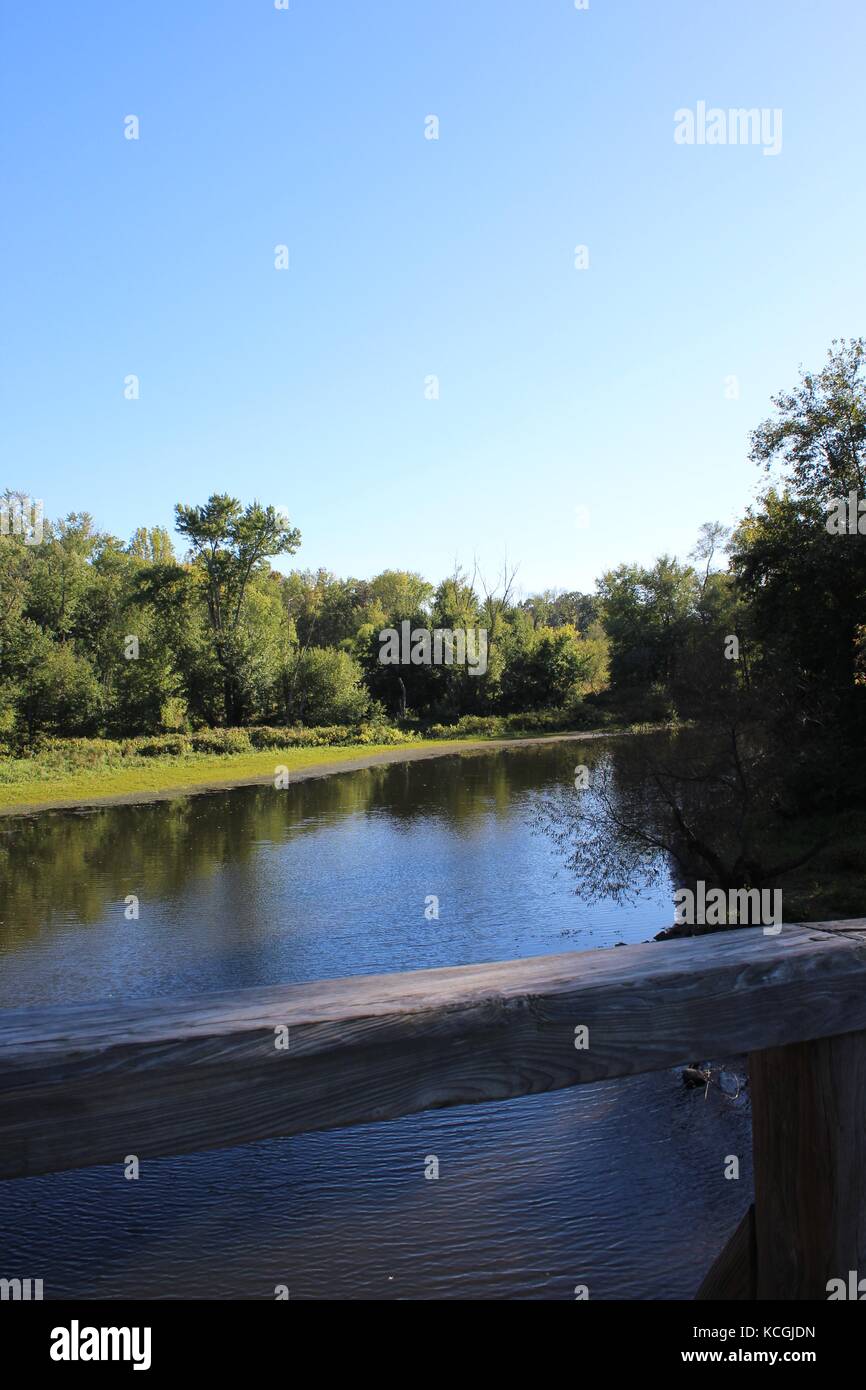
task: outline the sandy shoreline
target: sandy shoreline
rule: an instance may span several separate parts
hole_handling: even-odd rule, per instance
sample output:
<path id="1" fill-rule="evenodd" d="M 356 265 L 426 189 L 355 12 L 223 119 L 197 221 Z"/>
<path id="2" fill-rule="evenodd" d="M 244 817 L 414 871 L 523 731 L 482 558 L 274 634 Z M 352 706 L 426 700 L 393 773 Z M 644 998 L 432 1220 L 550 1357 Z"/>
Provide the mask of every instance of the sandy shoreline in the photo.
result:
<path id="1" fill-rule="evenodd" d="M 383 752 L 358 755 L 298 769 L 290 773 L 290 783 L 360 770 L 379 765 L 410 762 L 446 756 L 459 756 L 466 752 L 488 751 L 558 742 L 588 741 L 623 736 L 624 731 L 603 731 L 560 733 L 539 736 L 445 742 L 439 747 L 396 746 Z M 273 785 L 273 772 L 252 776 L 203 780 L 155 791 L 120 792 L 70 799 L 44 799 L 0 807 L 0 817 L 32 815 L 42 812 L 149 803 L 225 791 L 240 787 Z"/>

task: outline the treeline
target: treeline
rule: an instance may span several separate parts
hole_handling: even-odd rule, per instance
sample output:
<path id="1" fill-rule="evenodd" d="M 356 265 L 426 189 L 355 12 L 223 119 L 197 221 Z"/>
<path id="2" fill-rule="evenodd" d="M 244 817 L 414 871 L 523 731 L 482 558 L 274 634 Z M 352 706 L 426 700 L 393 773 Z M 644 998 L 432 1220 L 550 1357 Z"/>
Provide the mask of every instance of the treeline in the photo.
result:
<path id="1" fill-rule="evenodd" d="M 584 712 L 591 705 L 633 720 L 679 717 L 736 726 L 761 724 L 763 747 L 774 746 L 804 786 L 863 781 L 850 750 L 863 748 L 866 689 L 866 537 L 856 525 L 844 535 L 827 528 L 827 514 L 840 497 L 864 496 L 866 421 L 862 340 L 833 344 L 825 367 L 773 401 L 777 411 L 752 436 L 752 457 L 779 474 L 732 532 L 708 522 L 687 561 L 664 556 L 651 566 L 624 564 L 600 577 L 595 594 L 546 592 L 518 600 L 511 573 L 489 587 L 480 576 L 458 572 L 434 585 L 415 573 L 391 569 L 364 581 L 300 569 L 282 575 L 272 561 L 298 551 L 301 535 L 275 508 L 215 494 L 205 505 L 176 507 L 177 549 L 166 530 L 140 528 L 128 543 L 98 530 L 86 513 L 46 523 L 41 544 L 28 545 L 24 536 L 0 535 L 0 735 L 8 745 L 31 746 L 43 735 L 123 735 L 224 726 L 352 724 L 365 719 L 396 719 L 410 727 L 476 716 L 550 710 Z M 415 627 L 488 630 L 488 660 L 483 676 L 458 665 L 382 665 L 379 633 L 406 620 Z"/>
<path id="2" fill-rule="evenodd" d="M 409 722 L 447 722 L 465 715 L 566 708 L 607 684 L 607 645 L 595 598 L 579 594 L 543 595 L 518 603 L 458 572 L 435 587 L 413 572 L 389 570 L 369 580 L 345 579 L 323 570 L 280 573 L 271 563 L 276 556 L 296 551 L 301 537 L 274 508 L 217 495 L 200 507 L 177 506 L 177 529 L 186 546 L 180 557 L 165 529 L 141 527 L 127 544 L 97 529 L 88 513 L 44 522 L 42 543 L 29 545 L 22 534 L 0 537 L 0 734 L 8 745 L 29 746 L 42 735 L 112 736 L 225 726 L 349 724 L 399 715 Z M 466 666 L 384 666 L 379 659 L 381 630 L 405 621 L 426 628 L 487 628 L 489 636 L 487 671 L 471 676 Z"/>

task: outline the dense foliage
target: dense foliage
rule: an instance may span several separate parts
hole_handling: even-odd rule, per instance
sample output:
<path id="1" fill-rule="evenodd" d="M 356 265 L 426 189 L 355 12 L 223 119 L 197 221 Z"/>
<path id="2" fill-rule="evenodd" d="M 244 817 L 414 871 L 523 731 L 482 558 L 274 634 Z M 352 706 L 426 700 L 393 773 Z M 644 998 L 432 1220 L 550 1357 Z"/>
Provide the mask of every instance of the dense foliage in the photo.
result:
<path id="1" fill-rule="evenodd" d="M 866 463 L 866 395 L 863 341 L 835 343 L 821 372 L 803 374 L 796 389 L 775 399 L 776 412 L 752 436 L 753 458 L 777 474 L 731 534 L 718 524 L 706 523 L 688 561 L 665 555 L 649 566 L 624 563 L 600 577 L 595 594 L 546 592 L 518 600 L 506 573 L 494 589 L 460 570 L 435 585 L 414 573 L 390 569 L 368 580 L 298 569 L 283 573 L 271 562 L 298 551 L 302 535 L 275 508 L 215 494 L 204 505 L 176 507 L 180 554 L 166 530 L 140 527 L 128 543 L 99 530 L 87 513 L 46 522 L 41 544 L 15 534 L 0 535 L 0 735 L 8 752 L 23 752 L 58 736 L 121 739 L 212 730 L 401 724 L 405 728 L 452 728 L 461 720 L 501 721 L 526 712 L 558 712 L 558 723 L 587 724 L 587 706 L 631 720 L 688 719 L 714 726 L 718 747 L 728 746 L 744 780 L 750 757 L 759 757 L 762 779 L 779 808 L 793 814 L 807 801 L 861 797 L 858 758 L 866 724 L 866 534 L 828 531 L 827 510 L 852 491 L 862 498 Z M 487 629 L 489 658 L 483 675 L 459 665 L 383 665 L 379 632 L 406 620 L 416 629 Z"/>
<path id="2" fill-rule="evenodd" d="M 601 615 L 609 640 L 612 689 L 617 701 L 647 710 L 655 700 L 695 725 L 663 740 L 644 740 L 613 768 L 601 766 L 588 797 L 553 796 L 541 819 L 567 854 L 587 896 L 607 896 L 645 872 L 649 881 L 673 862 L 685 884 L 700 878 L 725 889 L 796 884 L 797 901 L 808 903 L 810 890 L 803 867 L 821 862 L 825 877 L 840 868 L 826 857 L 848 837 L 866 807 L 862 770 L 866 733 L 866 424 L 866 343 L 834 342 L 822 372 L 802 374 L 799 387 L 774 399 L 776 413 L 752 435 L 752 458 L 776 476 L 728 539 L 729 568 L 713 571 L 713 554 L 726 535 L 719 526 L 705 525 L 691 567 L 665 556 L 649 569 L 624 564 L 600 581 Z"/>
<path id="3" fill-rule="evenodd" d="M 189 547 L 180 559 L 166 530 L 139 528 L 128 544 L 97 529 L 87 513 L 45 522 L 42 543 L 27 545 L 25 535 L 0 536 L 0 735 L 8 748 L 23 750 L 57 736 L 118 738 L 221 727 L 354 725 L 399 714 L 409 721 L 450 725 L 463 715 L 504 716 L 511 712 L 569 708 L 607 683 L 607 643 L 591 596 L 545 594 L 520 605 L 486 592 L 460 573 L 433 587 L 416 574 L 389 570 L 369 580 L 343 579 L 323 570 L 280 573 L 270 561 L 297 549 L 301 535 L 275 509 L 217 494 L 201 507 L 177 506 L 177 531 Z M 380 631 L 408 619 L 415 628 L 486 628 L 490 634 L 486 673 L 471 675 L 465 665 L 387 666 L 380 662 Z"/>

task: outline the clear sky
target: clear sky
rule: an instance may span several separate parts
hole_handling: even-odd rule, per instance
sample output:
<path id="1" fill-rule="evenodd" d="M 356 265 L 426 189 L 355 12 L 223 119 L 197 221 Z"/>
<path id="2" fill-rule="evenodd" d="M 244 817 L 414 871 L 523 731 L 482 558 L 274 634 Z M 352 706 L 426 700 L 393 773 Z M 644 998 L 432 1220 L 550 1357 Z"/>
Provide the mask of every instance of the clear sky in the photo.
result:
<path id="1" fill-rule="evenodd" d="M 3 331 L 0 377 L 4 483 L 43 498 L 48 517 L 88 509 L 99 525 L 127 539 L 137 524 L 172 524 L 174 504 L 221 491 L 286 507 L 304 539 L 294 563 L 364 577 L 387 567 L 417 568 L 434 580 L 475 556 L 491 575 L 506 549 L 524 591 L 550 586 L 589 589 L 603 568 L 667 551 L 685 557 L 703 520 L 734 521 L 753 497 L 761 475 L 747 459 L 748 431 L 768 413 L 770 393 L 795 383 L 799 363 L 819 364 L 831 338 L 864 332 L 866 185 L 864 178 L 866 7 L 860 0 L 591 0 L 587 11 L 566 0 L 291 0 L 287 11 L 268 0 L 3 1 L 1 108 Z M 674 111 L 707 106 L 782 109 L 782 152 L 766 156 L 761 145 L 676 145 Z M 275 246 L 289 246 L 289 270 L 275 270 Z M 124 379 L 139 376 L 140 399 L 124 399 Z M 125 139 L 126 116 L 139 117 L 140 139 Z M 425 399 L 425 378 L 439 377 L 439 400 Z M 589 268 L 575 269 L 575 246 L 588 247 Z M 439 140 L 424 138 L 429 115 L 439 118 Z"/>

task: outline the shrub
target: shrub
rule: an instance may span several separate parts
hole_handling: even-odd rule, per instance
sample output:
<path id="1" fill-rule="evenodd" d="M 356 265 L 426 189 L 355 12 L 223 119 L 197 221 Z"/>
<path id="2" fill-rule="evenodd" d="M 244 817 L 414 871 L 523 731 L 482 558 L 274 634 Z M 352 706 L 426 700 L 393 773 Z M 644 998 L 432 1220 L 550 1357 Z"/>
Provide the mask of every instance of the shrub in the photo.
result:
<path id="1" fill-rule="evenodd" d="M 383 744 L 388 745 L 398 745 L 412 741 L 414 735 L 403 731 L 383 722 L 360 724 L 356 736 L 352 741 L 367 745 Z"/>
<path id="2" fill-rule="evenodd" d="M 135 739 L 130 742 L 134 745 L 130 751 L 135 755 L 147 758 L 165 756 L 179 756 L 190 753 L 190 739 L 182 734 L 173 733 Z"/>
<path id="3" fill-rule="evenodd" d="M 602 729 L 614 722 L 613 717 L 609 710 L 600 707 L 594 704 L 577 701 L 568 712 L 568 728 L 576 730 Z"/>
<path id="4" fill-rule="evenodd" d="M 259 750 L 291 746 L 294 730 L 264 726 L 248 729 L 249 741 L 254 749 Z"/>
<path id="5" fill-rule="evenodd" d="M 257 749 L 300 747 L 318 747 L 379 744 L 396 745 L 412 741 L 413 735 L 396 728 L 381 718 L 356 725 L 330 725 L 307 727 L 276 728 L 264 726 L 250 729 L 249 736 L 252 746 Z"/>
<path id="6" fill-rule="evenodd" d="M 505 737 L 526 733 L 540 734 L 600 727 L 610 722 L 610 715 L 577 701 L 568 708 L 560 709 L 536 710 L 506 715 L 493 715 L 483 716 L 465 715 L 454 724 L 435 723 L 427 731 L 427 736 L 434 739 Z"/>
<path id="7" fill-rule="evenodd" d="M 633 724 L 668 722 L 675 718 L 676 712 L 669 693 L 661 683 L 654 683 L 648 686 L 632 686 L 623 688 L 611 693 L 609 697 L 609 707 L 620 720 Z"/>
<path id="8" fill-rule="evenodd" d="M 185 732 L 188 728 L 188 717 L 186 701 L 181 696 L 170 696 L 163 701 L 160 708 L 160 728 L 166 732 Z"/>
<path id="9" fill-rule="evenodd" d="M 52 766 L 71 770 L 84 769 L 102 765 L 121 758 L 123 754 L 123 747 L 121 743 L 106 739 L 74 738 L 46 738 L 39 743 L 35 751 L 42 762 Z"/>
<path id="10" fill-rule="evenodd" d="M 482 716 L 464 715 L 457 722 L 455 727 L 459 735 L 471 735 L 477 737 L 497 736 L 503 733 L 506 727 L 503 720 L 497 715 Z"/>
<path id="11" fill-rule="evenodd" d="M 453 739 L 464 737 L 483 737 L 502 732 L 501 726 L 502 722 L 498 717 L 464 716 L 457 723 L 451 724 L 436 723 L 427 730 L 427 735 L 432 738 Z"/>
<path id="12" fill-rule="evenodd" d="M 534 710 L 523 713 L 517 713 L 507 716 L 505 723 L 509 732 L 543 733 L 567 730 L 576 727 L 574 707 L 570 709 L 562 709 Z"/>
<path id="13" fill-rule="evenodd" d="M 195 752 L 215 754 L 231 754 L 249 752 L 252 746 L 250 738 L 246 730 L 237 728 L 201 729 L 190 736 L 190 744 Z"/>

